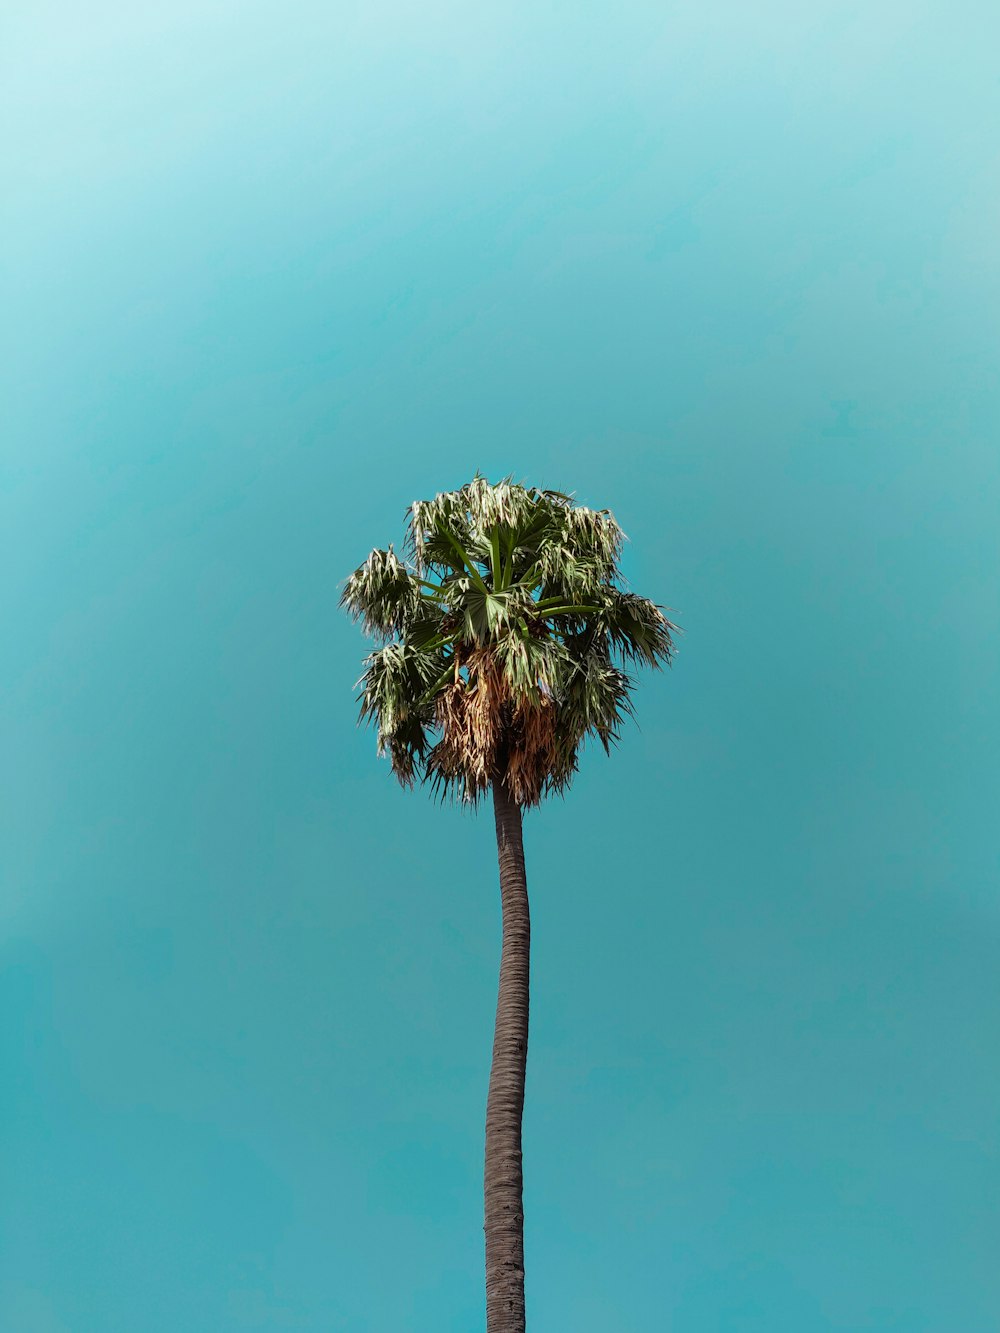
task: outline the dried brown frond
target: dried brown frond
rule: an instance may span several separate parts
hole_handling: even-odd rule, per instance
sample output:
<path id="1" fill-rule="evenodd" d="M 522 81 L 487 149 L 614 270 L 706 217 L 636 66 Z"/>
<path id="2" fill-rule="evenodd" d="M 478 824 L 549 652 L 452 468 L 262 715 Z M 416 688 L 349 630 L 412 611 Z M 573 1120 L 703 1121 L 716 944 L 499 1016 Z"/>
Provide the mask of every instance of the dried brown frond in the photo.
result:
<path id="1" fill-rule="evenodd" d="M 461 666 L 436 699 L 436 723 L 442 737 L 428 756 L 428 769 L 446 784 L 459 783 L 466 799 L 474 800 L 487 791 L 496 772 L 504 771 L 512 797 L 524 806 L 537 804 L 552 768 L 557 739 L 556 704 L 543 695 L 514 697 L 507 675 L 490 648 L 475 648 L 462 654 Z"/>
<path id="2" fill-rule="evenodd" d="M 507 784 L 514 799 L 527 807 L 539 803 L 547 779 L 553 771 L 556 752 L 557 730 L 557 705 L 544 695 L 535 700 L 523 698 L 516 703 L 512 713 L 507 750 Z"/>

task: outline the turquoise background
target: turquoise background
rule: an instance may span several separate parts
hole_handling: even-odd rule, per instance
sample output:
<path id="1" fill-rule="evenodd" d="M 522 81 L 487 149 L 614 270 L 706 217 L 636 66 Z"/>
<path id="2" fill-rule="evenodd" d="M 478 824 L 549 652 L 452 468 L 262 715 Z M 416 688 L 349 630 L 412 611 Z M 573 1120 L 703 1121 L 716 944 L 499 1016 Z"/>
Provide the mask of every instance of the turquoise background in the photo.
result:
<path id="1" fill-rule="evenodd" d="M 481 1150 L 500 927 L 491 821 L 398 790 L 355 721 L 353 690 L 365 645 L 337 608 L 338 583 L 372 546 L 400 538 L 405 505 L 484 470 L 610 505 L 630 536 L 626 570 L 638 590 L 673 607 L 686 632 L 674 671 L 641 681 L 638 720 L 612 761 L 591 754 L 570 798 L 529 816 L 526 835 L 534 913 L 534 990 L 526 1131 L 528 1296 L 532 1333 L 889 1333 L 994 1333 L 998 1306 L 1000 931 L 996 876 L 997 698 L 1000 11 L 991 3 L 456 3 L 14 3 L 3 15 L 2 682 L 2 1329 L 15 1333 L 236 1333 L 245 1329 L 463 1333 L 482 1327 Z"/>

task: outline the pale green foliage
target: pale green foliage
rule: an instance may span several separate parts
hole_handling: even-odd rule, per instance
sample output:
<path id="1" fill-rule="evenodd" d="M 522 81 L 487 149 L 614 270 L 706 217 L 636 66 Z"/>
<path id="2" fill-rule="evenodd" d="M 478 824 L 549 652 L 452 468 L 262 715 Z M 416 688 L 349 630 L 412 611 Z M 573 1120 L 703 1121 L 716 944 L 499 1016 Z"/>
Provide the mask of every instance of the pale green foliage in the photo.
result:
<path id="1" fill-rule="evenodd" d="M 493 485 L 479 475 L 461 489 L 413 504 L 408 514 L 405 561 L 390 549 L 374 551 L 346 581 L 340 602 L 382 645 L 366 659 L 359 700 L 362 719 L 376 723 L 380 753 L 389 753 L 396 776 L 406 784 L 419 776 L 475 802 L 500 772 L 521 804 L 535 805 L 547 792 L 565 789 L 577 769 L 579 747 L 587 735 L 595 735 L 608 750 L 631 707 L 632 681 L 624 669 L 634 662 L 656 667 L 671 660 L 673 626 L 656 604 L 622 589 L 618 566 L 624 535 L 609 511 L 586 509 L 559 492 L 530 489 L 506 479 Z"/>

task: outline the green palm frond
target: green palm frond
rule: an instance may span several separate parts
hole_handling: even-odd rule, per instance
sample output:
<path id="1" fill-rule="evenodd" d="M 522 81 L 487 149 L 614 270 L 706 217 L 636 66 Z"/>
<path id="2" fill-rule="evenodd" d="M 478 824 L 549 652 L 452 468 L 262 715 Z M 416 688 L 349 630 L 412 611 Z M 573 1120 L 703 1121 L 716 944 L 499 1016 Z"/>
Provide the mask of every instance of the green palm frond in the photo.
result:
<path id="1" fill-rule="evenodd" d="M 478 475 L 463 487 L 413 504 L 407 514 L 405 561 L 391 549 L 374 551 L 346 581 L 340 602 L 384 646 L 366 659 L 359 700 L 362 719 L 376 723 L 380 753 L 389 753 L 396 776 L 406 784 L 421 776 L 439 790 L 476 802 L 501 769 L 516 799 L 527 806 L 568 785 L 577 769 L 580 746 L 591 735 L 607 750 L 617 740 L 623 721 L 632 714 L 630 665 L 660 666 L 671 662 L 675 628 L 658 605 L 623 589 L 618 565 L 625 536 L 610 511 L 578 507 L 567 494 L 524 487 L 507 478 L 495 484 Z"/>
<path id="2" fill-rule="evenodd" d="M 649 600 L 628 592 L 623 592 L 612 586 L 606 586 L 601 591 L 602 608 L 598 618 L 612 644 L 621 654 L 625 661 L 656 667 L 671 661 L 674 649 L 672 635 L 678 628 L 664 616 L 661 608 Z"/>
<path id="3" fill-rule="evenodd" d="M 390 753 L 394 771 L 403 783 L 412 783 L 416 765 L 427 749 L 426 731 L 434 722 L 433 690 L 442 673 L 445 661 L 443 653 L 421 649 L 404 640 L 388 644 L 368 657 L 364 662 L 365 671 L 357 684 L 362 688 L 358 698 L 361 721 L 376 725 L 379 754 Z"/>
<path id="4" fill-rule="evenodd" d="M 366 633 L 387 639 L 395 634 L 402 634 L 410 619 L 419 613 L 422 598 L 436 596 L 433 591 L 423 588 L 405 564 L 398 558 L 391 547 L 387 550 L 373 550 L 367 559 L 346 581 L 341 596 L 341 603 L 353 618 L 360 620 Z"/>

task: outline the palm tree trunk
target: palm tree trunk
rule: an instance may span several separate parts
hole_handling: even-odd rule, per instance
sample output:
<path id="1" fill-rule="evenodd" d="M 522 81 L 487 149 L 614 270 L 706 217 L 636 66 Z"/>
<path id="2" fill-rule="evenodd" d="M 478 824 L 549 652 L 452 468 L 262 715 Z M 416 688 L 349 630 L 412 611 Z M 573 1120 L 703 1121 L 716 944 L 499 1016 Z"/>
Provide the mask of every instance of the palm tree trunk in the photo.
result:
<path id="1" fill-rule="evenodd" d="M 493 782 L 493 792 L 502 904 L 502 946 L 498 1000 L 486 1117 L 485 1206 L 487 1333 L 525 1333 L 521 1125 L 524 1096 L 528 1030 L 530 922 L 522 840 L 522 813 L 499 777 Z"/>

